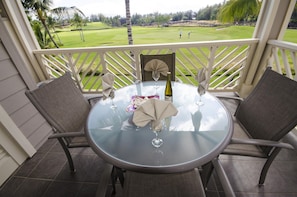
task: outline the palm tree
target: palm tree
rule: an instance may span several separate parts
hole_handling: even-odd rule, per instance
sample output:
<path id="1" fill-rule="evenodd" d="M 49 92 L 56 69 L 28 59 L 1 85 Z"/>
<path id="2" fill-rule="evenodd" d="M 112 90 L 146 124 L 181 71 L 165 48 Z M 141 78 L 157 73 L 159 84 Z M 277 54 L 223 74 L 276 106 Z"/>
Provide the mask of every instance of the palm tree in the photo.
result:
<path id="1" fill-rule="evenodd" d="M 243 19 L 245 20 L 249 17 L 253 16 L 257 16 L 259 12 L 260 8 L 261 2 L 260 0 L 229 0 L 221 7 L 218 17 L 220 21 L 225 22 L 237 22 Z"/>
<path id="2" fill-rule="evenodd" d="M 72 20 L 71 20 L 74 26 L 75 24 L 76 28 L 80 33 L 81 40 L 84 42 L 85 41 L 83 32 L 82 28 L 83 22 L 82 16 L 81 18 L 78 13 L 75 13 Z"/>
<path id="3" fill-rule="evenodd" d="M 50 39 L 47 38 L 47 36 L 46 32 L 42 33 L 42 28 L 40 22 L 35 20 L 31 24 L 33 30 L 36 38 L 41 48 L 44 49 L 50 48 L 50 41 L 51 43 Z"/>
<path id="4" fill-rule="evenodd" d="M 130 4 L 129 0 L 125 0 L 126 16 L 127 33 L 128 35 L 128 43 L 129 45 L 133 45 L 132 28 L 131 18 L 130 9 Z M 131 50 L 130 52 L 130 56 L 133 58 L 134 58 L 134 54 Z M 136 68 L 136 66 L 133 62 L 133 60 L 131 63 L 134 68 Z"/>
<path id="5" fill-rule="evenodd" d="M 125 0 L 126 14 L 126 21 L 127 29 L 128 39 L 128 43 L 129 45 L 133 45 L 132 29 L 131 19 L 130 8 L 130 4 L 129 0 Z"/>
<path id="6" fill-rule="evenodd" d="M 47 18 L 47 25 L 49 29 L 52 29 L 55 35 L 58 39 L 60 47 L 62 44 L 61 40 L 60 38 L 56 31 L 55 26 L 57 25 L 56 21 L 53 17 L 49 16 Z"/>
<path id="7" fill-rule="evenodd" d="M 52 0 L 22 0 L 23 5 L 27 12 L 34 11 L 37 17 L 42 24 L 51 41 L 52 41 L 56 48 L 60 48 L 59 47 L 52 36 L 46 23 L 47 15 L 47 13 L 50 9 L 51 4 L 52 6 Z"/>
<path id="8" fill-rule="evenodd" d="M 50 11 L 50 12 L 53 16 L 55 18 L 61 23 L 65 21 L 66 19 L 69 22 L 74 16 L 76 13 L 79 16 L 85 17 L 85 14 L 79 9 L 74 6 L 70 7 L 58 7 L 51 10 Z"/>
<path id="9" fill-rule="evenodd" d="M 80 32 L 80 36 L 83 41 L 85 41 L 83 32 L 82 28 L 83 22 L 83 16 L 85 19 L 85 14 L 79 9 L 74 6 L 70 7 L 59 7 L 55 8 L 50 11 L 51 13 L 59 22 L 64 24 L 64 21 L 67 20 L 67 22 L 71 21 L 76 27 Z"/>

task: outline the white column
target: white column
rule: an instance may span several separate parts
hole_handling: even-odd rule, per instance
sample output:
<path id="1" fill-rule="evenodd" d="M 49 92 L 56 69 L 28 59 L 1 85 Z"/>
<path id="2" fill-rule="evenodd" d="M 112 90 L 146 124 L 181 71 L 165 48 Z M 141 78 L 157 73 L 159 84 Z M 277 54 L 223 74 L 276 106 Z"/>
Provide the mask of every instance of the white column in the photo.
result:
<path id="1" fill-rule="evenodd" d="M 297 0 L 263 0 L 261 9 L 258 18 L 257 24 L 255 28 L 253 38 L 260 38 L 259 42 L 254 54 L 253 59 L 250 65 L 247 69 L 247 75 L 245 80 L 240 91 L 240 93 L 243 97 L 249 94 L 250 90 L 251 91 L 262 75 L 266 65 L 264 61 L 268 58 L 266 57 L 272 55 L 267 47 L 267 40 L 282 40 L 284 34 L 286 30 Z"/>

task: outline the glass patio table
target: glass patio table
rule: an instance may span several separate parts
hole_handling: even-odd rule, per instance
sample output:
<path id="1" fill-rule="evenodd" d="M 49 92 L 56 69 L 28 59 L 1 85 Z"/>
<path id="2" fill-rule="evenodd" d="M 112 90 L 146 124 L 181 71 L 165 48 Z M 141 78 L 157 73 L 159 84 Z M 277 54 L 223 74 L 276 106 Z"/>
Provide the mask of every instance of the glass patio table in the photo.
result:
<path id="1" fill-rule="evenodd" d="M 224 106 L 218 99 L 207 92 L 202 97 L 203 106 L 199 106 L 196 104 L 199 98 L 197 91 L 197 87 L 172 81 L 173 97 L 173 103 L 178 111 L 177 115 L 164 119 L 164 129 L 158 134 L 163 141 L 162 147 L 156 148 L 150 143 L 156 134 L 151 130 L 150 124 L 144 127 L 138 127 L 132 122 L 133 115 L 133 111 L 126 110 L 131 101 L 131 97 L 137 95 L 148 96 L 158 94 L 160 99 L 164 99 L 165 81 L 158 81 L 158 89 L 155 88 L 155 83 L 151 81 L 135 84 L 116 90 L 113 102 L 117 107 L 114 109 L 111 108 L 112 103 L 111 99 L 101 100 L 93 107 L 89 115 L 86 125 L 87 137 L 93 150 L 102 158 L 109 163 L 120 168 L 137 172 L 158 173 L 171 173 L 182 172 L 190 170 L 207 163 L 219 155 L 228 144 L 231 138 L 233 131 L 233 127 L 231 115 Z"/>

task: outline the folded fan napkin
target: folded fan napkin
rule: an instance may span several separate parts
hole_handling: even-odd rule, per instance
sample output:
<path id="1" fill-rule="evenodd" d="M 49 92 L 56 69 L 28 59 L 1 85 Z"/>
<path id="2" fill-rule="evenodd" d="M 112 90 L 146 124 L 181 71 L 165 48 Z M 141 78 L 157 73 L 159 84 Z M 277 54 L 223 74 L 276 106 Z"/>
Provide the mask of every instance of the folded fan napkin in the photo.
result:
<path id="1" fill-rule="evenodd" d="M 144 70 L 147 71 L 153 71 L 155 70 L 162 74 L 162 75 L 167 76 L 167 73 L 169 70 L 167 65 L 164 61 L 156 59 L 153 59 L 151 60 L 145 64 Z"/>
<path id="2" fill-rule="evenodd" d="M 103 75 L 102 78 L 103 94 L 103 99 L 105 99 L 109 97 L 113 98 L 114 96 L 114 91 L 113 87 L 114 81 L 114 75 L 111 74 L 111 73 L 107 73 Z"/>
<path id="3" fill-rule="evenodd" d="M 161 120 L 170 116 L 175 116 L 178 112 L 174 105 L 170 102 L 156 99 L 149 99 L 141 105 L 136 109 L 133 116 L 133 120 L 134 124 L 140 127 L 144 127 L 146 125 L 153 120 L 153 124 L 158 125 L 158 124 Z"/>
<path id="4" fill-rule="evenodd" d="M 198 87 L 197 92 L 198 90 L 199 95 L 203 95 L 205 93 L 207 86 L 207 82 L 208 82 L 206 73 L 206 69 L 204 68 L 203 68 L 199 70 L 197 75 L 195 79 L 198 81 Z"/>

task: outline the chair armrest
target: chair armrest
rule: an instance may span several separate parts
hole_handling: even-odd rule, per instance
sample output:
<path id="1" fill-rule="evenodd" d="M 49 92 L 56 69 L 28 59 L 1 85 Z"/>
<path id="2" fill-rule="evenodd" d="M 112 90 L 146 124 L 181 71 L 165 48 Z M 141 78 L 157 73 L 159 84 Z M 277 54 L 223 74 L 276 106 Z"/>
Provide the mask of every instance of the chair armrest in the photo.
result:
<path id="1" fill-rule="evenodd" d="M 294 147 L 296 152 L 297 152 L 297 135 L 295 135 L 292 131 L 290 132 L 285 136 L 284 137 L 283 139 Z"/>
<path id="2" fill-rule="evenodd" d="M 104 97 L 101 95 L 97 96 L 99 95 L 95 96 L 88 96 L 85 98 L 89 101 L 95 99 L 100 99 Z"/>
<path id="3" fill-rule="evenodd" d="M 227 99 L 231 99 L 241 101 L 245 100 L 244 99 L 240 97 L 232 96 L 217 95 L 214 95 L 218 98 Z"/>
<path id="4" fill-rule="evenodd" d="M 84 137 L 85 135 L 85 133 L 83 132 L 69 132 L 65 133 L 55 133 L 48 137 L 48 139 L 58 138 L 67 137 Z"/>
<path id="5" fill-rule="evenodd" d="M 103 98 L 103 95 L 101 94 L 97 95 L 99 94 L 94 95 L 90 94 L 84 94 L 84 96 L 87 100 L 90 105 L 92 106 L 96 104 L 99 100 Z"/>
<path id="6" fill-rule="evenodd" d="M 277 147 L 281 148 L 292 149 L 294 150 L 294 148 L 291 144 L 280 142 L 272 141 L 268 140 L 256 139 L 244 139 L 232 138 L 230 144 L 244 144 L 251 145 L 266 146 Z"/>

